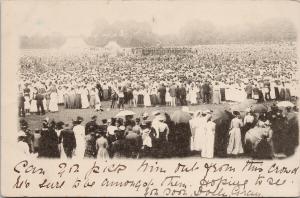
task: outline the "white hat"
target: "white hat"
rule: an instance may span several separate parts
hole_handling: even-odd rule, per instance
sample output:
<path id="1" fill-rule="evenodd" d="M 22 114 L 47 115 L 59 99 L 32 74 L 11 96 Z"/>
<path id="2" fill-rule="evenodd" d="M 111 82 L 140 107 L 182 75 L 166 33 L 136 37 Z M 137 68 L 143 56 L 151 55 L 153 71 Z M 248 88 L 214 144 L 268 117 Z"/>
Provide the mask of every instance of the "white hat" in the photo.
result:
<path id="1" fill-rule="evenodd" d="M 143 116 L 144 118 L 149 116 L 150 115 L 146 112 L 142 114 L 142 118 Z"/>
<path id="2" fill-rule="evenodd" d="M 22 130 L 20 130 L 17 135 L 19 136 L 17 137 L 26 136 L 25 132 Z"/>
<path id="3" fill-rule="evenodd" d="M 118 128 L 123 131 L 124 129 L 125 131 L 125 125 L 124 127 L 123 125 Z"/>

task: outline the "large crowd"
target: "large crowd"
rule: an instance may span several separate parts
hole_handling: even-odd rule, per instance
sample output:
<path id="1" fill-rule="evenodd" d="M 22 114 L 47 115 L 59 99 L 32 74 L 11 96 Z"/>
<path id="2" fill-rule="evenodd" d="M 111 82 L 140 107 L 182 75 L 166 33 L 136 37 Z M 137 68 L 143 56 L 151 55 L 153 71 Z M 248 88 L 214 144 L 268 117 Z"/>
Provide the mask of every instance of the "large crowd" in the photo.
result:
<path id="1" fill-rule="evenodd" d="M 101 125 L 97 120 L 97 116 L 93 116 L 89 122 L 82 124 L 83 118 L 79 116 L 70 123 L 65 123 L 47 118 L 43 119 L 41 129 L 31 131 L 28 124 L 24 119 L 20 120 L 20 130 L 18 133 L 18 147 L 21 154 L 42 158 L 72 158 L 76 159 L 91 158 L 103 159 L 118 158 L 165 158 L 176 157 L 199 156 L 207 158 L 220 157 L 252 157 L 256 159 L 272 159 L 279 156 L 284 157 L 293 155 L 299 143 L 298 108 L 286 107 L 287 113 L 283 113 L 283 110 L 274 105 L 267 111 L 258 113 L 250 107 L 246 109 L 246 115 L 242 115 L 237 111 L 216 111 L 212 110 L 198 111 L 191 113 L 186 105 L 180 110 L 174 112 L 171 116 L 164 112 L 158 111 L 153 112 L 154 118 L 149 120 L 149 115 L 145 113 L 140 118 L 139 116 L 134 119 L 132 115 L 125 115 L 124 118 L 117 118 L 103 119 Z"/>
<path id="2" fill-rule="evenodd" d="M 269 101 L 289 101 L 297 99 L 296 90 L 297 84 L 296 75 L 297 69 L 296 48 L 294 43 L 279 43 L 275 44 L 213 45 L 199 47 L 188 53 L 172 55 L 150 55 L 146 56 L 128 55 L 113 57 L 102 56 L 93 51 L 74 55 L 32 53 L 23 55 L 20 60 L 19 115 L 24 116 L 32 114 L 44 114 L 48 112 L 57 112 L 60 104 L 69 109 L 91 108 L 97 111 L 103 110 L 102 101 L 111 101 L 109 108 L 119 108 L 123 110 L 128 107 L 173 106 L 180 105 L 184 107 L 180 115 L 186 118 L 185 122 L 177 122 L 168 114 L 159 112 L 152 121 L 145 116 L 134 120 L 131 116 L 127 116 L 123 119 L 109 118 L 103 120 L 101 125 L 97 124 L 95 116 L 90 123 L 83 126 L 81 116 L 69 124 L 56 121 L 43 120 L 43 126 L 41 130 L 30 132 L 27 121 L 21 120 L 19 142 L 25 153 L 36 153 L 40 157 L 91 157 L 103 158 L 126 157 L 136 158 L 145 157 L 163 157 L 186 156 L 194 152 L 209 158 L 216 156 L 241 155 L 246 154 L 257 157 L 272 158 L 277 153 L 283 153 L 288 156 L 292 154 L 298 142 L 298 125 L 294 123 L 297 116 L 297 108 L 288 107 L 285 114 L 275 105 L 267 111 L 258 113 L 250 107 L 244 110 L 248 113 L 242 117 L 238 111 L 231 112 L 223 111 L 223 121 L 213 118 L 214 110 L 194 112 L 192 116 L 186 110 L 186 106 L 191 105 L 212 103 L 217 104 L 228 101 L 242 102 L 249 98 L 258 102 Z"/>
<path id="3" fill-rule="evenodd" d="M 147 107 L 161 105 L 166 105 L 170 106 L 205 103 L 219 104 L 223 101 L 242 101 L 246 98 L 252 98 L 259 101 L 272 100 L 290 100 L 296 96 L 297 79 L 296 81 L 297 64 L 295 44 L 283 43 L 281 44 L 272 44 L 204 46 L 197 48 L 190 53 L 171 55 L 133 56 L 105 57 L 93 51 L 75 55 L 47 54 L 32 53 L 23 55 L 20 60 L 20 83 L 19 90 L 20 96 L 19 111 L 20 117 L 32 113 L 44 114 L 48 111 L 53 112 L 58 111 L 58 105 L 63 104 L 65 108 L 76 109 L 83 108 L 102 109 L 101 101 L 111 100 L 110 108 L 117 108 L 124 109 L 124 105 L 131 107 L 143 106 Z"/>

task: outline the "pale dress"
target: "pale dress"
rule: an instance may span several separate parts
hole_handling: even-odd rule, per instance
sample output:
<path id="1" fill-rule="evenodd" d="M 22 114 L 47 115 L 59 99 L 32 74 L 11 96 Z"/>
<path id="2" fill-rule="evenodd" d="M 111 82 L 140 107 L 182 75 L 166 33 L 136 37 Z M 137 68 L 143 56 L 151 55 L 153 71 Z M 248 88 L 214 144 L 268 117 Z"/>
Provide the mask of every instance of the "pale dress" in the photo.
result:
<path id="1" fill-rule="evenodd" d="M 191 104 L 197 104 L 197 92 L 199 92 L 199 90 L 198 89 L 194 87 L 194 89 L 193 87 L 190 91 L 190 100 Z"/>
<path id="2" fill-rule="evenodd" d="M 214 154 L 214 150 L 215 134 L 215 128 L 216 124 L 214 122 L 210 121 L 208 121 L 205 126 L 205 134 L 203 138 L 205 141 L 203 142 L 203 146 L 201 154 L 202 157 L 209 158 L 213 158 Z"/>
<path id="3" fill-rule="evenodd" d="M 49 110 L 49 111 L 53 112 L 57 112 L 58 110 L 58 96 L 56 92 L 52 92 L 50 95 Z"/>
<path id="4" fill-rule="evenodd" d="M 244 152 L 243 150 L 241 136 L 241 132 L 240 127 L 244 126 L 243 125 L 242 121 L 240 119 L 236 118 L 233 118 L 231 122 L 231 129 L 229 132 L 230 138 L 229 136 L 229 141 L 227 149 L 227 154 L 231 154 L 235 155 L 240 154 Z"/>
<path id="5" fill-rule="evenodd" d="M 166 89 L 165 101 L 167 102 L 171 102 L 172 99 L 169 92 L 169 88 Z"/>
<path id="6" fill-rule="evenodd" d="M 84 126 L 80 125 L 76 125 L 73 129 L 75 137 L 76 142 L 76 146 L 74 154 L 74 157 L 78 159 L 82 159 L 84 158 L 85 148 L 86 148 L 85 143 L 86 145 L 85 136 L 85 130 Z"/>
<path id="7" fill-rule="evenodd" d="M 149 91 L 145 91 L 144 94 L 144 104 L 146 107 L 150 107 L 151 106 L 151 102 L 150 98 Z"/>
<path id="8" fill-rule="evenodd" d="M 196 151 L 200 151 L 202 150 L 205 139 L 204 138 L 205 131 L 206 119 L 205 117 L 199 117 L 201 118 L 197 118 L 197 120 L 195 122 L 195 131 L 194 144 L 193 149 Z"/>
<path id="9" fill-rule="evenodd" d="M 196 124 L 198 119 L 196 118 L 194 118 L 189 121 L 189 122 L 191 130 L 192 135 L 191 137 L 191 141 L 190 148 L 192 152 L 194 150 L 195 140 L 195 136 Z"/>
<path id="10" fill-rule="evenodd" d="M 62 89 L 58 89 L 57 93 L 58 95 L 58 104 L 63 104 L 64 102 L 64 93 Z"/>
<path id="11" fill-rule="evenodd" d="M 97 139 L 96 143 L 97 155 L 97 159 L 108 159 L 109 157 L 108 151 L 107 150 L 108 146 L 108 142 L 107 139 L 103 138 L 105 137 L 101 137 Z"/>
<path id="12" fill-rule="evenodd" d="M 82 89 L 81 92 L 81 97 L 82 109 L 85 109 L 89 107 L 90 105 L 88 99 L 88 90 L 86 89 Z"/>
<path id="13" fill-rule="evenodd" d="M 36 113 L 37 111 L 37 102 L 35 98 L 35 93 L 33 93 L 32 98 L 30 105 L 30 112 L 32 113 Z"/>
<path id="14" fill-rule="evenodd" d="M 98 90 L 96 90 L 95 99 L 95 108 L 96 110 L 100 110 L 101 108 L 101 102 L 99 97 Z"/>
<path id="15" fill-rule="evenodd" d="M 25 110 L 30 110 L 30 97 L 28 96 L 23 97 L 25 98 L 25 101 L 24 106 Z"/>

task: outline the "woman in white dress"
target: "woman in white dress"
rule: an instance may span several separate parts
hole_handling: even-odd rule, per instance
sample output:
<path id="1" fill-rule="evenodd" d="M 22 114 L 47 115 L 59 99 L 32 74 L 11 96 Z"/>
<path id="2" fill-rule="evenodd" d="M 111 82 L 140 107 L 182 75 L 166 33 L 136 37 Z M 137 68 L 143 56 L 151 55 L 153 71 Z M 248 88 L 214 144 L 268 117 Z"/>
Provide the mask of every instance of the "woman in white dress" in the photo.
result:
<path id="1" fill-rule="evenodd" d="M 213 95 L 212 99 L 213 97 L 213 102 L 211 103 L 216 104 L 220 104 L 221 100 L 220 92 L 220 88 L 217 81 L 216 83 L 215 81 L 213 88 Z"/>
<path id="2" fill-rule="evenodd" d="M 138 89 L 136 86 L 133 90 L 133 103 L 134 107 L 137 107 L 138 97 Z"/>
<path id="3" fill-rule="evenodd" d="M 30 93 L 28 92 L 24 92 L 24 96 L 25 100 L 24 107 L 26 115 L 30 115 L 30 105 L 31 107 L 30 100 Z"/>
<path id="4" fill-rule="evenodd" d="M 198 88 L 193 84 L 192 85 L 190 91 L 190 101 L 192 105 L 198 104 L 197 103 L 197 92 L 199 92 Z"/>
<path id="5" fill-rule="evenodd" d="M 96 92 L 95 97 L 95 110 L 97 111 L 101 110 L 101 103 L 98 92 L 99 92 L 97 88 L 96 90 L 95 94 Z"/>
<path id="6" fill-rule="evenodd" d="M 85 136 L 85 127 L 82 125 L 81 124 L 83 120 L 83 118 L 79 117 L 78 116 L 76 122 L 75 120 L 75 125 L 73 129 L 75 137 L 76 143 L 76 147 L 74 153 L 74 158 L 81 159 L 85 158 L 84 157 L 85 149 L 86 145 Z"/>
<path id="7" fill-rule="evenodd" d="M 203 138 L 205 134 L 205 130 L 206 120 L 205 115 L 206 114 L 202 113 L 203 114 L 198 116 L 197 121 L 195 121 L 195 129 L 194 146 L 194 150 L 197 151 L 201 151 L 203 147 L 203 145 L 205 141 L 205 139 Z"/>
<path id="8" fill-rule="evenodd" d="M 92 88 L 91 88 L 89 92 L 90 96 L 90 106 L 91 108 L 95 108 L 96 102 L 96 95 L 97 95 L 94 87 Z"/>
<path id="9" fill-rule="evenodd" d="M 202 113 L 201 111 L 196 111 L 198 112 L 195 112 L 193 117 L 189 122 L 189 123 L 191 130 L 191 134 L 192 134 L 191 138 L 191 142 L 190 147 L 191 145 L 191 151 L 192 151 L 196 150 L 194 149 L 195 141 L 195 137 L 196 125 L 199 119 L 198 120 L 199 115 L 200 117 Z"/>
<path id="10" fill-rule="evenodd" d="M 236 117 L 232 119 L 230 127 L 229 136 L 230 134 L 227 150 L 227 154 L 238 155 L 238 154 L 242 154 L 245 151 L 243 151 L 241 135 L 241 127 L 243 127 L 243 123 L 241 119 L 240 120 L 240 116 L 239 112 L 234 112 L 235 116 Z"/>
<path id="11" fill-rule="evenodd" d="M 215 129 L 216 125 L 212 120 L 211 122 L 212 116 L 211 114 L 207 114 L 206 118 L 207 120 L 207 122 L 205 126 L 205 134 L 203 138 L 205 141 L 203 142 L 203 146 L 201 154 L 202 157 L 209 158 L 213 158 L 214 154 L 214 150 L 215 134 Z"/>
<path id="12" fill-rule="evenodd" d="M 82 109 L 85 109 L 89 107 L 88 95 L 88 91 L 86 87 L 87 86 L 83 86 L 80 92 L 81 96 Z"/>
<path id="13" fill-rule="evenodd" d="M 36 100 L 37 88 L 34 88 L 31 93 L 32 93 L 30 107 L 30 113 L 37 113 L 37 102 Z"/>
<path id="14" fill-rule="evenodd" d="M 147 87 L 144 91 L 144 106 L 146 107 L 150 107 L 151 105 L 150 95 L 150 91 Z"/>
<path id="15" fill-rule="evenodd" d="M 271 81 L 270 84 L 270 96 L 271 100 L 275 100 L 276 99 L 275 90 L 276 83 L 273 81 Z"/>
<path id="16" fill-rule="evenodd" d="M 49 111 L 52 112 L 57 112 L 58 110 L 58 96 L 56 92 L 52 91 L 50 95 L 49 107 Z"/>
<path id="17" fill-rule="evenodd" d="M 187 104 L 190 104 L 190 86 L 188 83 L 187 88 L 187 93 L 186 98 Z"/>
<path id="18" fill-rule="evenodd" d="M 169 87 L 166 88 L 166 93 L 165 98 L 166 104 L 167 106 L 171 106 L 171 101 L 172 99 L 169 92 Z"/>
<path id="19" fill-rule="evenodd" d="M 61 86 L 59 86 L 57 91 L 58 97 L 58 105 L 60 105 L 64 104 L 64 94 L 63 90 Z"/>

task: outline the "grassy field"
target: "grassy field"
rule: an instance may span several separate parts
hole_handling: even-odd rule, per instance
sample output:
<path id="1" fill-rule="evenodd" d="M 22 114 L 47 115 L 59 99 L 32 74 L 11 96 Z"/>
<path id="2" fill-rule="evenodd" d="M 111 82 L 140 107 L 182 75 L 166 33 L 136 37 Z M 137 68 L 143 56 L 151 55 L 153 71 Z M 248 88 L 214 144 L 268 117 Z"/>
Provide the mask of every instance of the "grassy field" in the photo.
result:
<path id="1" fill-rule="evenodd" d="M 65 123 L 71 123 L 73 118 L 74 121 L 78 115 L 84 118 L 83 124 L 91 120 L 92 115 L 98 115 L 98 123 L 100 124 L 102 119 L 108 119 L 114 116 L 121 111 L 117 108 L 113 109 L 109 109 L 110 103 L 108 102 L 102 102 L 103 107 L 104 111 L 102 112 L 97 112 L 93 109 L 66 109 L 62 106 L 59 106 L 59 112 L 51 113 L 47 113 L 44 115 L 37 115 L 33 114 L 25 117 L 24 119 L 29 123 L 29 128 L 33 130 L 40 128 L 42 124 L 42 120 L 47 116 L 50 120 L 54 119 L 56 121 L 62 121 Z M 141 107 L 133 108 L 135 107 L 130 108 L 125 106 L 125 110 L 130 110 L 136 113 L 135 117 L 140 117 L 145 111 L 149 114 L 151 119 L 151 113 L 156 110 L 158 110 L 169 113 L 171 115 L 174 111 L 182 108 L 181 106 L 173 107 L 166 106 L 160 107 Z M 222 109 L 228 108 L 230 104 L 225 103 L 217 105 L 211 104 L 205 104 L 193 106 L 188 106 L 191 111 L 211 109 L 211 110 Z"/>

